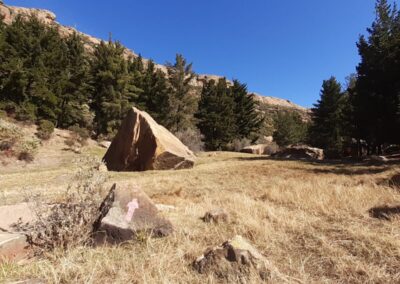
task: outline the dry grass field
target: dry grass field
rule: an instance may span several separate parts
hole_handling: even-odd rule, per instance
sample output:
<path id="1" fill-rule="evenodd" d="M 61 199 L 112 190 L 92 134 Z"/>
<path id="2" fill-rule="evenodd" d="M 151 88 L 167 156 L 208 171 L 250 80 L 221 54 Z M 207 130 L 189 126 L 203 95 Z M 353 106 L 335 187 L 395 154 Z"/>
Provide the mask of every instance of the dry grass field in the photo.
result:
<path id="1" fill-rule="evenodd" d="M 372 208 L 383 206 L 400 206 L 400 192 L 389 186 L 387 179 L 399 171 L 398 165 L 331 164 L 276 160 L 245 154 L 220 152 L 216 153 L 201 153 L 195 168 L 190 170 L 128 173 L 109 173 L 109 182 L 138 184 L 157 203 L 176 206 L 175 210 L 162 213 L 175 225 L 175 233 L 171 236 L 159 239 L 145 239 L 115 247 L 78 247 L 65 252 L 60 250 L 22 264 L 8 263 L 0 265 L 0 282 L 28 279 L 40 279 L 53 283 L 209 283 L 232 282 L 236 279 L 220 279 L 213 275 L 200 275 L 191 268 L 191 262 L 207 248 L 218 244 L 238 234 L 246 238 L 276 266 L 289 282 L 296 283 L 400 283 L 400 218 L 393 216 L 389 220 L 374 218 L 367 212 Z M 68 155 L 60 164 L 54 163 L 46 167 L 32 166 L 8 171 L 0 167 L 0 199 L 2 204 L 11 204 L 23 200 L 26 192 L 42 192 L 47 200 L 57 199 L 57 195 L 65 189 L 73 176 L 76 167 L 72 161 L 77 155 Z M 226 224 L 206 224 L 200 219 L 207 210 L 221 207 L 229 213 L 230 221 Z M 88 154 L 100 157 L 104 153 L 103 149 L 93 146 L 86 149 L 82 155 Z M 258 283 L 260 278 L 248 278 L 248 283 Z"/>

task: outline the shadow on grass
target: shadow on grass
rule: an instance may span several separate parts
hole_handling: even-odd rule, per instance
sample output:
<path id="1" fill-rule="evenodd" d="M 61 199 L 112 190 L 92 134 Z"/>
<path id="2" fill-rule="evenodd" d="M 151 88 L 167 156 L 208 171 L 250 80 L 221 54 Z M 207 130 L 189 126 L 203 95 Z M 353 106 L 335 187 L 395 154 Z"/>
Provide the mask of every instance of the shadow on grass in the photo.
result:
<path id="1" fill-rule="evenodd" d="M 376 207 L 372 208 L 368 211 L 371 217 L 384 220 L 390 220 L 393 218 L 391 217 L 399 216 L 400 218 L 400 206 L 388 207 L 390 206 L 384 206 L 380 207 Z"/>
<path id="2" fill-rule="evenodd" d="M 236 160 L 243 161 L 294 161 L 308 165 L 319 166 L 318 168 L 295 168 L 291 167 L 291 169 L 296 169 L 300 170 L 307 171 L 319 174 L 330 174 L 353 175 L 363 175 L 383 173 L 384 172 L 391 169 L 391 166 L 400 164 L 400 160 L 394 160 L 383 163 L 374 161 L 366 161 L 354 159 L 330 160 L 314 160 L 300 159 L 280 158 L 268 156 L 256 156 L 252 157 L 240 157 Z"/>

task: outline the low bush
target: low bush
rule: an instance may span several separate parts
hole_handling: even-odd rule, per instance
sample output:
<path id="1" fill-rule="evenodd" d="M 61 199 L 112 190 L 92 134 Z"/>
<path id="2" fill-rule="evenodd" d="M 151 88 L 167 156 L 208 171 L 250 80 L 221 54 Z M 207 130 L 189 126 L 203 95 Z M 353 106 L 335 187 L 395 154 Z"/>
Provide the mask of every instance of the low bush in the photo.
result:
<path id="1" fill-rule="evenodd" d="M 82 245 L 88 245 L 92 244 L 93 225 L 100 215 L 99 209 L 104 197 L 105 184 L 107 177 L 105 172 L 100 172 L 102 161 L 88 157 L 83 157 L 75 162 L 80 166 L 73 179 L 73 181 L 65 190 L 56 205 L 49 205 L 42 202 L 44 198 L 38 194 L 34 195 L 30 193 L 25 198 L 34 204 L 33 210 L 37 218 L 36 222 L 32 224 L 18 224 L 17 228 L 26 234 L 29 242 L 33 247 L 36 255 L 40 255 L 46 252 L 59 248 L 66 249 Z"/>
<path id="2" fill-rule="evenodd" d="M 183 131 L 179 131 L 173 134 L 177 137 L 177 138 L 191 150 L 194 152 L 200 152 L 204 150 L 204 146 L 203 137 L 198 129 L 191 129 L 191 128 Z"/>
<path id="3" fill-rule="evenodd" d="M 48 140 L 51 136 L 51 135 L 54 131 L 55 126 L 54 125 L 51 121 L 43 120 L 39 122 L 38 129 L 37 134 L 36 132 L 37 137 L 43 140 Z"/>

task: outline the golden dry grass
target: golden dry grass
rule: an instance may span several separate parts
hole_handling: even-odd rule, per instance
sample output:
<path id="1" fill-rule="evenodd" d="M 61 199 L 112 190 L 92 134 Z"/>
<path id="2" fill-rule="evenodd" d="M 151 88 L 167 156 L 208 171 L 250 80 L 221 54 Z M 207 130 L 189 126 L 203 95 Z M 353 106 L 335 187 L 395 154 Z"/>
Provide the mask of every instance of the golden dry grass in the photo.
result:
<path id="1" fill-rule="evenodd" d="M 176 206 L 176 210 L 162 213 L 175 225 L 176 231 L 172 236 L 160 239 L 148 239 L 119 246 L 94 248 L 80 247 L 66 252 L 58 251 L 23 265 L 12 263 L 0 265 L 0 281 L 39 278 L 52 283 L 218 283 L 224 281 L 212 275 L 200 275 L 191 268 L 191 262 L 208 247 L 216 245 L 238 234 L 248 239 L 292 282 L 315 283 L 400 283 L 400 217 L 388 221 L 373 218 L 367 213 L 370 208 L 385 205 L 400 205 L 400 192 L 390 187 L 386 181 L 398 170 L 398 166 L 376 166 L 341 164 L 315 164 L 297 161 L 280 161 L 237 153 L 202 153 L 194 169 L 177 171 L 126 173 L 110 173 L 110 182 L 135 183 L 141 186 L 155 202 Z M 67 167 L 26 172 L 0 174 L 0 191 L 6 196 L 2 203 L 13 203 L 22 199 L 22 188 L 45 193 L 48 199 L 56 198 L 59 191 L 67 185 L 73 174 L 73 167 L 70 163 Z M 206 211 L 218 207 L 225 209 L 231 215 L 229 224 L 212 225 L 203 223 L 200 219 Z M 91 154 L 102 155 L 102 150 L 92 148 Z M 249 283 L 259 283 L 259 278 L 249 278 Z"/>

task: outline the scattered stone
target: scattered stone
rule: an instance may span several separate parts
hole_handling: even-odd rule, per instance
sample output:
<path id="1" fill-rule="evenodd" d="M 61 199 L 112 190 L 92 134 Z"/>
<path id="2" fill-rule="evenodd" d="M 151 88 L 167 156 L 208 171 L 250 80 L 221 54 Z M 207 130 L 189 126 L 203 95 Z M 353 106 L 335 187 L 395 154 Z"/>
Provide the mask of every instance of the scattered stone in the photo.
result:
<path id="1" fill-rule="evenodd" d="M 107 149 L 110 147 L 111 143 L 110 141 L 102 141 L 98 143 L 99 146 Z"/>
<path id="2" fill-rule="evenodd" d="M 387 158 L 384 156 L 371 155 L 370 158 L 371 161 L 382 163 L 385 163 L 389 161 L 388 158 Z"/>
<path id="3" fill-rule="evenodd" d="M 257 144 L 259 145 L 255 145 L 244 147 L 241 151 L 242 153 L 246 153 L 260 155 L 264 155 L 268 154 L 268 148 L 270 144 Z"/>
<path id="4" fill-rule="evenodd" d="M 27 258 L 30 252 L 30 248 L 29 244 L 25 235 L 21 234 L 12 233 L 0 232 L 0 263 L 4 261 L 18 261 Z"/>
<path id="5" fill-rule="evenodd" d="M 215 209 L 206 213 L 202 219 L 204 222 L 209 223 L 223 223 L 228 222 L 228 214 L 222 209 Z"/>
<path id="6" fill-rule="evenodd" d="M 250 275 L 254 271 L 259 274 L 260 278 L 264 280 L 272 279 L 280 276 L 279 273 L 263 255 L 241 236 L 235 236 L 233 239 L 225 242 L 219 246 L 209 249 L 201 256 L 194 261 L 193 266 L 200 274 L 204 274 L 213 273 L 219 277 L 231 279 Z"/>
<path id="7" fill-rule="evenodd" d="M 179 169 L 192 168 L 195 161 L 195 155 L 177 138 L 164 127 L 156 123 L 152 117 L 147 113 L 136 108 L 132 108 L 123 122 L 117 134 L 107 152 L 103 158 L 109 170 L 116 171 L 134 171 L 157 170 Z"/>
<path id="8" fill-rule="evenodd" d="M 156 204 L 156 207 L 159 211 L 164 212 L 172 211 L 176 210 L 176 207 L 171 205 L 160 204 Z"/>
<path id="9" fill-rule="evenodd" d="M 310 147 L 306 145 L 297 145 L 295 146 L 290 146 L 283 149 L 277 152 L 274 156 L 276 157 L 290 159 L 296 159 L 315 160 L 323 160 L 324 158 L 324 152 L 322 149 Z"/>
<path id="10" fill-rule="evenodd" d="M 36 279 L 28 279 L 30 280 L 25 280 L 13 282 L 8 282 L 5 284 L 45 284 L 46 282 L 42 280 Z"/>
<path id="11" fill-rule="evenodd" d="M 124 186 L 118 186 L 114 184 L 105 200 L 103 202 L 100 208 L 100 217 L 94 225 L 95 232 L 95 239 L 97 244 L 107 243 L 116 244 L 135 239 L 143 234 L 150 235 L 154 237 L 162 237 L 167 236 L 173 232 L 173 227 L 171 223 L 163 217 L 159 216 L 157 208 L 148 196 L 137 186 L 132 185 Z"/>

